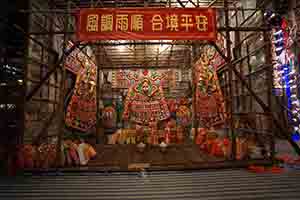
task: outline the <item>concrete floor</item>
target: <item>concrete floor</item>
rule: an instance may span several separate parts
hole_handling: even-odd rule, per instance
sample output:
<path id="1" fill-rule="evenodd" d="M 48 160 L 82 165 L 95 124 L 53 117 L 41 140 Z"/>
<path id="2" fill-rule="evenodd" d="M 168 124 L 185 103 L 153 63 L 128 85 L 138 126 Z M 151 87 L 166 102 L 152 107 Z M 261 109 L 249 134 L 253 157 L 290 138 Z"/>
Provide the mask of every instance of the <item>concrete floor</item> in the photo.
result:
<path id="1" fill-rule="evenodd" d="M 300 200 L 300 171 L 288 172 L 281 174 L 257 174 L 251 173 L 245 170 L 211 170 L 209 171 L 185 171 L 147 172 L 144 177 L 139 173 L 113 173 L 109 174 L 97 173 L 72 173 L 58 175 L 54 174 L 40 175 L 33 176 L 29 175 L 20 177 L 0 179 L 0 199 L 10 200 L 14 199 L 31 200 L 52 200 L 56 199 L 67 200 L 87 200 L 91 199 L 95 200 L 100 199 L 106 200 L 121 199 L 152 200 L 159 199 L 172 200 L 176 199 L 221 200 Z"/>

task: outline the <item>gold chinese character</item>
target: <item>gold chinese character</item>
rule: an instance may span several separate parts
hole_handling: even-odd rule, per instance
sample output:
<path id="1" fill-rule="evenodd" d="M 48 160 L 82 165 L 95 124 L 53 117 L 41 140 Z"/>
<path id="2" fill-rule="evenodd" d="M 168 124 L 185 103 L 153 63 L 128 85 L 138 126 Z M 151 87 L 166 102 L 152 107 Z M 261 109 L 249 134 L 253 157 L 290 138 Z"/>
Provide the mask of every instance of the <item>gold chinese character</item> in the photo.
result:
<path id="1" fill-rule="evenodd" d="M 189 31 L 189 28 L 193 27 L 192 19 L 192 15 L 181 15 L 181 23 L 182 21 L 181 26 L 184 27 L 185 27 L 186 31 Z"/>
<path id="2" fill-rule="evenodd" d="M 113 31 L 113 15 L 109 14 L 105 14 L 101 16 L 101 31 Z"/>
<path id="3" fill-rule="evenodd" d="M 167 29 L 170 29 L 170 31 L 178 31 L 179 24 L 178 21 L 178 15 L 169 15 L 171 16 L 167 16 Z"/>
<path id="4" fill-rule="evenodd" d="M 134 31 L 143 31 L 143 15 L 132 15 L 131 18 L 131 30 Z"/>
<path id="5" fill-rule="evenodd" d="M 86 27 L 88 32 L 97 32 L 98 30 L 98 19 L 99 21 L 98 15 L 94 14 L 90 14 L 92 15 L 88 15 L 87 18 L 87 23 Z"/>
<path id="6" fill-rule="evenodd" d="M 208 20 L 206 16 L 196 16 L 196 22 L 198 31 L 207 31 Z"/>
<path id="7" fill-rule="evenodd" d="M 116 31 L 120 30 L 121 31 L 128 31 L 128 15 L 117 15 L 116 18 Z"/>
<path id="8" fill-rule="evenodd" d="M 163 29 L 163 20 L 161 16 L 159 15 L 154 15 L 152 18 L 152 31 L 162 31 Z"/>

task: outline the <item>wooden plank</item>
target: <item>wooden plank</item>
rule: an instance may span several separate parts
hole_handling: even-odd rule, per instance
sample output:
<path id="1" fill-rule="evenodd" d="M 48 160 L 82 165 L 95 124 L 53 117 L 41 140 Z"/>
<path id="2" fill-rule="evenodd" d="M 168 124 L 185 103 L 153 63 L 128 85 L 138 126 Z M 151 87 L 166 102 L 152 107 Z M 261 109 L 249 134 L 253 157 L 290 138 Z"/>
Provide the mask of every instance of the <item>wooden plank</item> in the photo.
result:
<path id="1" fill-rule="evenodd" d="M 128 170 L 142 170 L 150 168 L 150 163 L 132 163 L 134 164 L 129 164 L 128 166 Z"/>

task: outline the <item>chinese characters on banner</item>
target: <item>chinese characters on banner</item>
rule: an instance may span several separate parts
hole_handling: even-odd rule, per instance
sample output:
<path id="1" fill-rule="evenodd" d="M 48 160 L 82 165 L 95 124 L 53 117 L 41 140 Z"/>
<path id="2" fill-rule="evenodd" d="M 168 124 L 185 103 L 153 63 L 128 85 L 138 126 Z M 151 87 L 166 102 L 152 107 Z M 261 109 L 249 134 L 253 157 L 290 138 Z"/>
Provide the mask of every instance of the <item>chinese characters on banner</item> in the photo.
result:
<path id="1" fill-rule="evenodd" d="M 128 9 L 100 9 L 81 9 L 78 18 L 77 31 L 78 39 L 81 41 L 106 40 L 188 40 L 204 40 L 215 41 L 216 37 L 216 14 L 214 9 L 190 8 L 181 9 L 175 8 L 150 8 Z"/>

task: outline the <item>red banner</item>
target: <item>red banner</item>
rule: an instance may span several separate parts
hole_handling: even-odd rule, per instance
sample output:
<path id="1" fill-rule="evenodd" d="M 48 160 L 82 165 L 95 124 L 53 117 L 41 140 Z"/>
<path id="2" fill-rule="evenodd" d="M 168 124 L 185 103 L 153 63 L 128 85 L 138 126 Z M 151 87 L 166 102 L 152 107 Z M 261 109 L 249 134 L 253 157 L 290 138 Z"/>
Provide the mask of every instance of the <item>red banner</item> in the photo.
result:
<path id="1" fill-rule="evenodd" d="M 123 9 L 110 9 L 101 8 L 97 9 L 81 9 L 79 13 L 77 27 L 77 33 L 79 41 L 110 40 L 202 40 L 215 41 L 216 37 L 216 13 L 214 9 L 194 8 L 145 8 Z"/>

